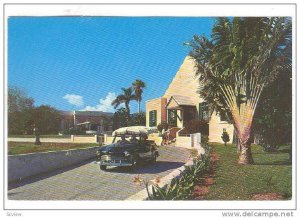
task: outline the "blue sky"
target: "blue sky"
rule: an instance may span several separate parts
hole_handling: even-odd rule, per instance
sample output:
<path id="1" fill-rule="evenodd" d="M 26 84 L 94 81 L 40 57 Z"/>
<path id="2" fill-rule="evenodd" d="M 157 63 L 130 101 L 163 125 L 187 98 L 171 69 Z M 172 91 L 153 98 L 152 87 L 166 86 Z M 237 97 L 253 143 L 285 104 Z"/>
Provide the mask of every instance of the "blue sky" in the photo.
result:
<path id="1" fill-rule="evenodd" d="M 111 100 L 120 93 L 122 87 L 129 87 L 135 79 L 140 79 L 146 82 L 147 87 L 144 91 L 142 104 L 142 110 L 145 110 L 145 100 L 162 96 L 190 49 L 182 44 L 192 39 L 193 35 L 210 34 L 214 19 L 212 18 L 148 17 L 11 17 L 8 21 L 8 84 L 25 89 L 28 95 L 34 98 L 36 107 L 42 104 L 50 105 L 60 110 L 91 110 L 114 111 L 110 104 Z M 133 113 L 137 111 L 137 102 L 132 102 L 130 107 Z"/>

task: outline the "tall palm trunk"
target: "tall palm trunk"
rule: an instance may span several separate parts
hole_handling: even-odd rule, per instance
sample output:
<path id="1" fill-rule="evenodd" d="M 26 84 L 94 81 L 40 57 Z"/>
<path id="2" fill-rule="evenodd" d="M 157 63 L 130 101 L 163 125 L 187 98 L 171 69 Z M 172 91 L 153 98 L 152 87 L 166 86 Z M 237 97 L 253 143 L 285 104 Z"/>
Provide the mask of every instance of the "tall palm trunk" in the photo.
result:
<path id="1" fill-rule="evenodd" d="M 258 101 L 261 94 L 263 90 L 264 85 L 259 85 L 256 79 L 252 77 L 250 86 L 251 88 L 250 94 L 251 98 L 241 103 L 239 97 L 242 92 L 246 97 L 246 86 L 247 82 L 245 76 L 240 76 L 239 81 L 242 81 L 239 91 L 228 85 L 225 85 L 221 88 L 223 92 L 226 101 L 231 111 L 234 124 L 237 134 L 238 141 L 240 148 L 240 154 L 238 163 L 246 165 L 254 163 L 252 156 L 251 149 L 251 133 L 253 118 Z"/>
<path id="2" fill-rule="evenodd" d="M 127 103 L 125 103 L 125 105 L 127 112 L 127 125 L 130 119 L 130 113 L 129 102 Z"/>
<path id="3" fill-rule="evenodd" d="M 240 153 L 238 163 L 241 164 L 247 165 L 249 164 L 253 164 L 254 162 L 251 151 L 251 130 L 250 132 L 251 126 L 248 130 L 241 135 L 239 135 L 238 142 L 239 140 L 240 149 Z"/>
<path id="4" fill-rule="evenodd" d="M 138 113 L 140 113 L 140 100 L 138 100 Z"/>

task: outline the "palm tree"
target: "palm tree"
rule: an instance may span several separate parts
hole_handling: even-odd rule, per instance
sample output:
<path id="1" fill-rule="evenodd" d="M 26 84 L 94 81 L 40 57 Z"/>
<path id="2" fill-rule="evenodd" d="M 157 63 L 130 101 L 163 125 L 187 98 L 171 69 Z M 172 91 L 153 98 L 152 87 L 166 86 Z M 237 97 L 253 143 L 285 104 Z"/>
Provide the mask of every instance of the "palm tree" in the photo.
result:
<path id="1" fill-rule="evenodd" d="M 218 112 L 227 112 L 230 116 L 234 125 L 240 147 L 239 163 L 244 164 L 252 164 L 253 160 L 251 150 L 251 136 L 253 117 L 261 94 L 266 87 L 275 80 L 279 72 L 287 69 L 291 70 L 291 60 L 292 30 L 291 22 L 289 19 L 276 17 L 268 18 L 259 17 L 261 18 L 235 18 L 231 20 L 227 18 L 219 18 L 215 24 L 212 31 L 211 40 L 203 36 L 195 36 L 191 42 L 187 43 L 192 49 L 190 55 L 195 61 L 200 84 L 200 96 L 206 100 L 211 108 Z"/>
<path id="2" fill-rule="evenodd" d="M 144 82 L 141 80 L 137 80 L 139 79 L 135 80 L 132 84 L 132 86 L 134 90 L 137 102 L 138 102 L 138 113 L 140 113 L 140 103 L 142 99 L 142 96 L 143 90 L 146 86 Z"/>
<path id="3" fill-rule="evenodd" d="M 118 95 L 112 102 L 111 104 L 116 108 L 121 104 L 124 102 L 127 113 L 127 118 L 129 121 L 130 115 L 130 109 L 129 105 L 131 100 L 135 100 L 136 98 L 131 87 L 127 88 L 122 88 L 123 94 Z"/>

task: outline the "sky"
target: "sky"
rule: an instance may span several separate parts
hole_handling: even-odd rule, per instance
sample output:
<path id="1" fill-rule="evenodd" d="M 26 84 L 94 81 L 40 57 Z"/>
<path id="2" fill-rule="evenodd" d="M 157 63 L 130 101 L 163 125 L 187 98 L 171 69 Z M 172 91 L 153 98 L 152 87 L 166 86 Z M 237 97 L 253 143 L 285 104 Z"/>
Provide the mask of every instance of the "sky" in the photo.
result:
<path id="1" fill-rule="evenodd" d="M 26 91 L 27 95 L 35 99 L 35 106 L 46 105 L 52 106 L 59 110 L 95 110 L 107 112 L 114 112 L 111 102 L 121 91 L 121 87 L 128 88 L 135 79 L 141 79 L 146 83 L 140 108 L 145 112 L 145 101 L 162 96 L 168 87 L 190 49 L 182 44 L 191 40 L 194 35 L 204 35 L 209 36 L 214 22 L 214 18 L 194 17 L 10 17 L 8 21 L 8 85 L 18 87 Z M 133 101 L 130 105 L 131 112 L 137 112 L 137 102 Z"/>

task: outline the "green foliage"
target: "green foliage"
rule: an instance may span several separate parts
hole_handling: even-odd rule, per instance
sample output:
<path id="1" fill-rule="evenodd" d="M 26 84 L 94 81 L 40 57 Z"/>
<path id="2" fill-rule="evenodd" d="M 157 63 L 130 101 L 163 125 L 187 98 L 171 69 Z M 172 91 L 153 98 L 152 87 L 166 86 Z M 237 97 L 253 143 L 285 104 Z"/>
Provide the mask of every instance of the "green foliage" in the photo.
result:
<path id="1" fill-rule="evenodd" d="M 117 129 L 122 127 L 131 126 L 145 126 L 146 124 L 146 118 L 145 113 L 136 113 L 129 116 L 129 120 L 128 118 L 127 111 L 125 108 L 120 108 L 114 113 L 113 118 L 113 129 Z"/>
<path id="2" fill-rule="evenodd" d="M 163 122 L 157 125 L 157 130 L 160 132 L 162 132 L 163 129 L 166 130 L 170 128 L 170 126 L 167 122 Z"/>
<path id="3" fill-rule="evenodd" d="M 210 165 L 210 150 L 206 149 L 206 153 L 193 159 L 193 164 L 189 166 L 185 166 L 185 169 L 178 178 L 174 178 L 168 185 L 164 187 L 160 187 L 156 184 L 152 186 L 152 190 L 151 195 L 148 189 L 148 185 L 146 182 L 146 187 L 148 191 L 148 200 L 185 200 L 190 198 L 193 189 L 196 183 L 203 174 L 205 172 L 209 169 Z"/>
<path id="4" fill-rule="evenodd" d="M 142 113 L 136 113 L 131 115 L 130 118 L 129 122 L 129 126 L 146 126 L 146 116 L 144 112 L 140 112 Z"/>
<path id="5" fill-rule="evenodd" d="M 201 142 L 202 146 L 208 146 L 208 139 L 209 141 L 208 135 L 202 134 L 201 135 Z M 206 149 L 208 149 L 207 147 Z"/>
<path id="6" fill-rule="evenodd" d="M 292 165 L 289 161 L 289 146 L 281 146 L 278 153 L 267 153 L 263 151 L 261 146 L 256 145 L 252 145 L 251 148 L 253 152 L 253 157 L 256 164 L 254 165 L 237 165 L 233 160 L 237 157 L 236 148 L 234 145 L 230 144 L 226 147 L 216 143 L 212 145 L 213 151 L 219 155 L 219 160 L 215 169 L 214 181 L 214 185 L 210 186 L 209 193 L 206 195 L 204 200 L 250 200 L 254 194 L 273 193 L 278 193 L 283 195 L 286 199 L 290 199 L 292 196 Z"/>
<path id="7" fill-rule="evenodd" d="M 28 97 L 26 93 L 22 90 L 16 87 L 9 87 L 8 92 L 8 133 L 11 134 L 30 134 L 32 130 L 33 118 L 33 111 L 32 111 L 34 107 L 34 100 L 30 97 Z"/>
<path id="8" fill-rule="evenodd" d="M 290 79 L 292 76 L 290 71 L 286 72 L 281 72 L 276 80 L 262 93 L 261 100 L 263 104 L 258 105 L 256 113 L 254 119 L 254 134 L 258 135 L 262 138 L 259 143 L 261 145 L 268 150 L 274 150 L 278 149 L 278 146 L 285 143 L 292 143 L 292 80 Z"/>
<path id="9" fill-rule="evenodd" d="M 119 128 L 128 126 L 128 113 L 126 109 L 122 107 L 123 108 L 120 108 L 114 113 L 113 118 L 113 128 L 114 130 Z"/>
<path id="10" fill-rule="evenodd" d="M 60 115 L 58 111 L 54 108 L 49 106 L 43 105 L 36 107 L 33 106 L 34 100 L 26 95 L 26 93 L 20 89 L 16 87 L 9 87 L 8 94 L 8 135 L 19 134 L 33 134 L 33 130 L 34 126 L 38 127 L 40 134 L 57 134 L 60 128 Z"/>
<path id="11" fill-rule="evenodd" d="M 27 96 L 26 92 L 23 90 L 17 87 L 13 86 L 9 86 L 8 89 L 8 113 L 12 113 L 25 111 L 25 110 L 33 108 L 34 101 L 33 98 Z"/>
<path id="12" fill-rule="evenodd" d="M 135 98 L 137 97 L 133 94 L 133 90 L 132 87 L 128 87 L 130 88 L 123 88 L 121 89 L 123 93 L 117 96 L 116 99 L 113 100 L 111 104 L 112 105 L 116 108 L 121 104 L 125 103 L 124 104 L 126 109 L 127 119 L 128 120 L 129 120 L 130 112 L 130 106 L 129 108 L 130 101 L 137 99 Z"/>
<path id="13" fill-rule="evenodd" d="M 135 98 L 138 102 L 138 113 L 142 112 L 140 110 L 140 103 L 142 99 L 143 90 L 146 86 L 146 84 L 141 80 L 136 79 L 132 84 L 132 88 L 134 89 L 135 94 Z"/>
<path id="14" fill-rule="evenodd" d="M 200 132 L 201 134 L 208 135 L 208 122 L 204 120 L 192 120 L 184 123 L 184 129 L 179 133 L 182 134 L 189 134 L 198 133 Z"/>
<path id="15" fill-rule="evenodd" d="M 250 96 L 251 91 L 250 80 L 252 75 L 258 78 L 258 83 L 265 86 L 276 79 L 279 72 L 290 69 L 291 65 L 291 23 L 289 19 L 275 17 L 271 18 L 262 17 L 256 18 L 245 18 L 237 17 L 231 20 L 223 17 L 224 18 L 218 18 L 212 30 L 211 39 L 209 39 L 204 36 L 195 36 L 191 42 L 187 43 L 192 49 L 190 55 L 196 60 L 199 78 L 201 87 L 199 91 L 200 95 L 209 105 L 213 110 L 230 112 L 228 109 L 228 105 L 221 90 L 222 84 L 229 84 L 236 92 L 236 100 L 241 104 L 254 96 Z M 246 90 L 240 90 L 240 80 L 245 77 L 247 82 Z"/>
<path id="16" fill-rule="evenodd" d="M 33 113 L 34 115 L 33 119 L 35 126 L 39 128 L 40 135 L 41 134 L 53 134 L 58 133 L 60 129 L 60 125 L 61 117 L 59 112 L 54 108 L 50 106 L 45 105 L 41 105 L 41 106 L 35 108 Z"/>
<path id="17" fill-rule="evenodd" d="M 223 132 L 221 137 L 226 147 L 227 142 L 231 141 L 230 140 L 229 133 L 228 135 L 227 131 L 223 131 Z"/>
<path id="18" fill-rule="evenodd" d="M 192 41 L 186 43 L 192 50 L 189 55 L 196 61 L 197 73 L 199 77 L 200 89 L 199 88 L 200 97 L 209 104 L 210 111 L 222 112 L 230 115 L 236 104 L 239 109 L 241 105 L 250 101 L 259 102 L 259 93 L 256 89 L 262 90 L 276 80 L 281 72 L 291 72 L 292 58 L 291 52 L 292 42 L 292 24 L 290 18 L 276 17 L 236 17 L 232 19 L 222 17 L 217 19 L 212 31 L 211 38 L 195 35 Z M 224 87 L 232 91 L 225 90 Z M 285 77 L 289 77 L 287 73 Z M 234 99 L 230 103 L 230 99 Z M 255 103 L 253 108 L 255 111 Z"/>
<path id="19" fill-rule="evenodd" d="M 8 154 L 11 155 L 15 155 L 32 153 L 43 152 L 54 151 L 58 151 L 72 149 L 77 149 L 92 147 L 96 147 L 100 145 L 96 143 L 73 143 L 75 144 L 69 143 L 49 143 L 45 142 L 40 145 L 35 145 L 34 143 L 26 142 L 8 142 Z"/>

